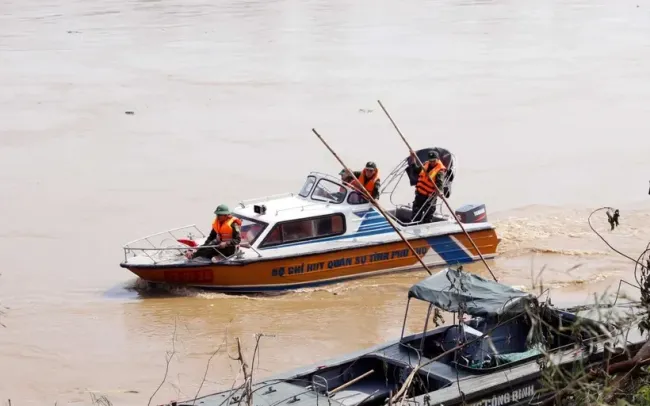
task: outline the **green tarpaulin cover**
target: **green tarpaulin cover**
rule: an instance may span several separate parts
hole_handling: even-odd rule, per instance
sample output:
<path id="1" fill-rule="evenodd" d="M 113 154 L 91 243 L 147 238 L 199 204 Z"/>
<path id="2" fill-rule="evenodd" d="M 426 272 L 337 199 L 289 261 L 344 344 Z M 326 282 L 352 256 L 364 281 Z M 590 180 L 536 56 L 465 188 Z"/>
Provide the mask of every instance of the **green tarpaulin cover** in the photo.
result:
<path id="1" fill-rule="evenodd" d="M 533 295 L 493 281 L 485 279 L 477 275 L 459 270 L 448 268 L 421 281 L 410 288 L 408 296 L 428 302 L 446 311 L 453 312 L 462 311 L 472 316 L 479 317 L 488 317 L 511 313 L 523 312 L 526 303 L 537 299 Z"/>

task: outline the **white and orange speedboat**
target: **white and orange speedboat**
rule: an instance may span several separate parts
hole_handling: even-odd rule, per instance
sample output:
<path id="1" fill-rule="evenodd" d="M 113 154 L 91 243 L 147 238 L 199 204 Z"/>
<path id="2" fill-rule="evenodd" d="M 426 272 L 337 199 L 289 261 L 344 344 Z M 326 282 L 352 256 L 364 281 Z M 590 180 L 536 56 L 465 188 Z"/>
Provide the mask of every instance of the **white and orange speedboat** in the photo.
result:
<path id="1" fill-rule="evenodd" d="M 208 288 L 224 292 L 260 292 L 311 287 L 392 272 L 421 269 L 420 262 L 383 215 L 356 191 L 337 177 L 312 171 L 298 192 L 240 202 L 231 212 L 242 221 L 242 243 L 234 255 L 216 262 L 206 259 L 188 259 L 185 254 L 205 241 L 206 235 L 194 225 L 182 227 L 145 237 L 124 245 L 125 260 L 120 264 L 147 282 Z M 475 245 L 486 260 L 495 257 L 499 242 L 494 227 L 488 222 L 484 205 L 467 205 L 455 211 L 456 216 L 442 212 L 442 206 L 438 206 L 432 222 L 422 224 L 411 223 L 411 206 L 391 203 L 397 188 L 406 173 L 409 186 L 414 186 L 416 177 L 407 171 L 411 158 L 406 158 L 384 179 L 379 202 L 427 266 L 446 266 L 480 260 Z M 449 196 L 454 178 L 455 157 L 447 151 L 436 147 L 448 169 L 444 193 Z M 424 161 L 430 149 L 422 149 L 416 153 Z M 457 215 L 474 244 L 467 237 L 457 222 Z"/>

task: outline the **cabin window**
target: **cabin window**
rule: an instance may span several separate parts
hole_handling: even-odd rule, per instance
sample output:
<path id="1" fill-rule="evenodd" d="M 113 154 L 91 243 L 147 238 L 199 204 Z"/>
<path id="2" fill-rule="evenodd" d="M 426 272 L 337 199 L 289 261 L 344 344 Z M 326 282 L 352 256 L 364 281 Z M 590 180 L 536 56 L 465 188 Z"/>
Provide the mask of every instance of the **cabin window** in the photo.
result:
<path id="1" fill-rule="evenodd" d="M 337 213 L 337 214 L 297 220 L 280 223 L 275 225 L 263 242 L 260 247 L 276 246 L 281 244 L 333 236 L 342 234 L 346 231 L 344 214 Z"/>
<path id="2" fill-rule="evenodd" d="M 299 193 L 299 196 L 306 197 L 308 197 L 312 190 L 316 180 L 317 179 L 313 176 L 308 176 Z"/>
<path id="3" fill-rule="evenodd" d="M 252 245 L 266 227 L 269 224 L 242 217 L 241 218 L 242 222 L 241 229 L 241 237 L 242 241 L 245 241 Z"/>
<path id="4" fill-rule="evenodd" d="M 320 179 L 315 188 L 312 194 L 312 199 L 314 200 L 323 201 L 331 203 L 342 203 L 344 200 L 347 193 L 347 189 L 340 184 L 327 179 Z"/>
<path id="5" fill-rule="evenodd" d="M 361 193 L 355 191 L 351 191 L 348 196 L 347 203 L 353 205 L 364 204 L 369 203 L 368 200 L 363 197 Z"/>

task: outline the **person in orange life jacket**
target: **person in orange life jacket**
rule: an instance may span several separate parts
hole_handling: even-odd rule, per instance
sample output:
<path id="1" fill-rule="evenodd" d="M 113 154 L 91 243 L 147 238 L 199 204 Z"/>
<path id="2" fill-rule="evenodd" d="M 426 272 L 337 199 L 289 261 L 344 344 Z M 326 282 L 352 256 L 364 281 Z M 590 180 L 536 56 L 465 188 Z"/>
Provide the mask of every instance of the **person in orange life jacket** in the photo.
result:
<path id="1" fill-rule="evenodd" d="M 200 257 L 207 258 L 215 258 L 218 260 L 231 256 L 236 252 L 237 248 L 241 242 L 241 220 L 233 216 L 227 206 L 223 204 L 218 206 L 215 212 L 216 217 L 212 225 L 212 229 L 206 240 L 196 252 L 192 255 L 192 259 Z"/>
<path id="2" fill-rule="evenodd" d="M 354 171 L 352 176 L 346 169 L 342 169 L 339 173 L 342 183 L 347 184 L 353 186 L 352 182 L 362 173 L 359 171 Z M 346 193 L 346 189 L 341 186 L 338 192 L 334 193 L 334 198 L 337 199 L 342 198 Z"/>
<path id="3" fill-rule="evenodd" d="M 380 181 L 379 176 L 379 172 L 375 163 L 370 160 L 359 174 L 360 175 L 355 175 L 358 181 L 368 192 L 375 200 L 379 198 Z"/>
<path id="4" fill-rule="evenodd" d="M 339 173 L 342 181 L 349 184 L 356 189 L 363 187 L 367 190 L 374 199 L 378 199 L 380 186 L 379 172 L 374 162 L 368 161 L 363 171 L 354 171 L 352 176 L 344 169 Z"/>
<path id="5" fill-rule="evenodd" d="M 413 152 L 411 155 L 414 161 L 411 165 L 411 170 L 415 173 L 419 173 L 418 181 L 416 185 L 414 201 L 413 200 L 411 222 L 430 223 L 435 210 L 435 206 L 437 199 L 436 189 L 433 182 L 438 189 L 442 191 L 443 185 L 443 179 L 446 169 L 439 157 L 437 151 L 430 151 L 427 162 L 423 163 L 423 168 L 418 165 Z M 433 194 L 434 198 L 427 203 L 427 201 Z M 435 179 L 432 182 L 431 178 Z"/>
<path id="6" fill-rule="evenodd" d="M 345 184 L 354 188 L 353 181 L 362 173 L 359 171 L 354 171 L 352 175 L 345 169 L 342 169 L 339 173 L 341 178 L 341 182 Z M 347 200 L 353 204 L 358 204 L 363 203 L 363 198 L 358 195 L 354 195 L 350 194 L 352 195 Z M 334 193 L 334 199 L 343 199 L 347 191 L 345 187 L 341 186 L 338 192 Z"/>

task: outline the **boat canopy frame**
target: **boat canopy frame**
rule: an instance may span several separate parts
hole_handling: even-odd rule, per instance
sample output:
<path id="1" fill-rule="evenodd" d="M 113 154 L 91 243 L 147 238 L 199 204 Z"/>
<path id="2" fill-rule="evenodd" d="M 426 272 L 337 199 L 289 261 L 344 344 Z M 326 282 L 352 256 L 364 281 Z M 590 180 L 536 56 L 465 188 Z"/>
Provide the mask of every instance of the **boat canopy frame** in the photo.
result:
<path id="1" fill-rule="evenodd" d="M 427 302 L 445 311 L 466 313 L 474 317 L 482 317 L 486 318 L 522 312 L 526 310 L 526 304 L 536 301 L 536 297 L 531 294 L 497 282 L 483 278 L 479 275 L 463 271 L 460 266 L 458 269 L 447 268 L 416 283 L 409 289 L 408 297 Z"/>
<path id="2" fill-rule="evenodd" d="M 429 304 L 420 342 L 420 351 L 422 351 L 429 321 L 434 307 L 454 314 L 454 325 L 458 313 L 458 326 L 463 329 L 462 314 L 467 314 L 473 317 L 491 318 L 506 315 L 523 314 L 528 306 L 537 303 L 537 297 L 529 293 L 521 291 L 494 281 L 485 279 L 478 275 L 463 271 L 462 266 L 457 269 L 446 268 L 426 278 L 415 284 L 409 289 L 401 333 L 399 341 L 404 339 L 405 328 L 411 300 L 414 298 Z"/>
<path id="3" fill-rule="evenodd" d="M 405 204 L 394 201 L 395 192 L 405 174 L 411 186 L 415 187 L 417 180 L 417 175 L 409 172 L 410 166 L 413 162 L 413 158 L 409 156 L 398 163 L 388 175 L 380 190 L 380 195 L 388 194 L 390 203 L 395 207 L 396 213 L 400 208 L 412 209 L 411 204 Z M 414 152 L 422 162 L 427 162 L 429 151 L 436 151 L 447 168 L 446 174 L 443 180 L 443 192 L 446 198 L 450 197 L 452 183 L 455 178 L 456 170 L 456 159 L 455 155 L 446 149 L 438 147 L 420 149 Z M 435 213 L 443 213 L 443 203 L 438 201 L 435 205 Z M 436 197 L 433 194 L 422 206 L 416 214 L 428 207 L 428 204 Z M 402 223 L 406 226 L 415 224 L 417 223 Z M 446 215 L 450 217 L 455 218 L 455 216 Z"/>

